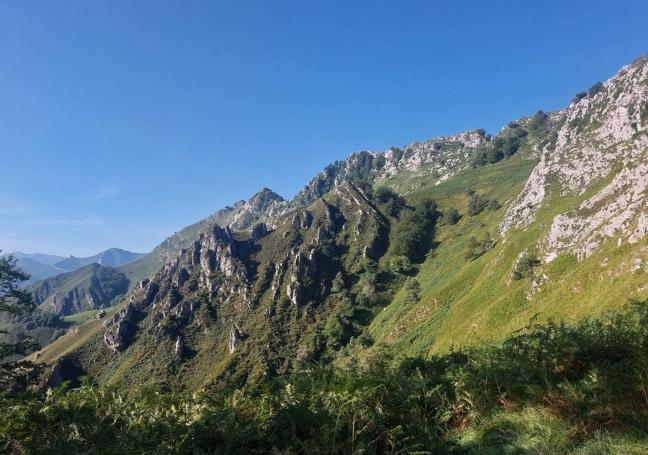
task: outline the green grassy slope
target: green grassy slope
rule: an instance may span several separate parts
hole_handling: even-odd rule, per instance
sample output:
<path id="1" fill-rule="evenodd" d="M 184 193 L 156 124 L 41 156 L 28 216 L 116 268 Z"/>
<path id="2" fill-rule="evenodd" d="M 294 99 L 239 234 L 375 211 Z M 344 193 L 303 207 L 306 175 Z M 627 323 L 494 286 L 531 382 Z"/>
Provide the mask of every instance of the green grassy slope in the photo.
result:
<path id="1" fill-rule="evenodd" d="M 64 273 L 32 285 L 27 289 L 32 293 L 35 303 L 44 310 L 66 315 L 110 305 L 115 300 L 120 298 L 128 290 L 128 281 L 125 275 L 117 269 L 110 267 L 106 267 L 93 263 L 72 272 Z"/>
<path id="2" fill-rule="evenodd" d="M 631 298 L 642 298 L 648 296 L 645 270 L 632 265 L 645 254 L 646 241 L 617 248 L 616 242 L 610 241 L 591 257 L 581 261 L 570 255 L 563 255 L 547 265 L 533 269 L 533 276 L 513 281 L 511 274 L 519 256 L 525 251 L 532 255 L 536 254 L 535 245 L 548 231 L 553 216 L 580 203 L 605 184 L 605 179 L 595 183 L 582 195 L 566 197 L 552 194 L 532 225 L 523 230 L 512 231 L 505 239 L 497 239 L 497 227 L 503 216 L 503 209 L 483 212 L 473 218 L 467 215 L 467 191 L 471 189 L 504 203 L 519 192 L 534 163 L 529 160 L 515 158 L 486 167 L 466 171 L 437 186 L 422 185 L 411 198 L 432 197 L 444 208 L 455 207 L 464 215 L 457 225 L 440 227 L 437 233 L 438 246 L 420 267 L 416 277 L 421 284 L 422 296 L 420 303 L 407 303 L 402 290 L 371 324 L 369 332 L 378 343 L 390 345 L 395 352 L 412 355 L 431 354 L 463 346 L 498 342 L 534 320 L 576 320 L 616 307 Z M 496 240 L 495 247 L 477 259 L 471 261 L 465 257 L 470 236 L 482 238 L 488 231 Z M 533 292 L 534 280 L 542 284 Z"/>

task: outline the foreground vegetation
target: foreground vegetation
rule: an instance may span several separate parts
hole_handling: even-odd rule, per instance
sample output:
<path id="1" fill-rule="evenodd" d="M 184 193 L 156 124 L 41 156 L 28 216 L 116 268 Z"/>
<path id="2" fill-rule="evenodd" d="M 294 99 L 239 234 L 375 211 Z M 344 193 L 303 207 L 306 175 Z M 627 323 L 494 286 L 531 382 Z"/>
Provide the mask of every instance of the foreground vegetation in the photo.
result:
<path id="1" fill-rule="evenodd" d="M 112 388 L 84 383 L 74 390 L 62 388 L 44 393 L 2 397 L 0 420 L 0 440 L 4 450 L 17 453 L 510 453 L 640 454 L 648 451 L 648 304 L 632 303 L 621 310 L 571 326 L 552 323 L 532 326 L 501 345 L 464 350 L 432 358 L 393 359 L 385 352 L 362 358 L 351 368 L 318 365 L 254 389 L 207 391 L 192 394 L 170 393 L 149 389 L 121 393 Z"/>

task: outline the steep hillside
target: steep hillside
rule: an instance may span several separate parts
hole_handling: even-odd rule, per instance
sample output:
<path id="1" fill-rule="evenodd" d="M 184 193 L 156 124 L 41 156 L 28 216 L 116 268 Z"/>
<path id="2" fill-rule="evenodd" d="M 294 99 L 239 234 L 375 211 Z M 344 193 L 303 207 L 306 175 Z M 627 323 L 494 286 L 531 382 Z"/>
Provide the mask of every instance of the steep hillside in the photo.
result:
<path id="1" fill-rule="evenodd" d="M 645 57 L 625 68 L 595 91 L 548 117 L 551 123 L 537 140 L 530 139 L 524 146 L 535 148 L 540 160 L 527 180 L 514 169 L 524 165 L 513 160 L 498 174 L 497 165 L 469 172 L 436 188 L 423 189 L 421 193 L 466 212 L 468 199 L 462 192 L 474 187 L 510 202 L 504 215 L 486 211 L 472 217 L 465 217 L 454 227 L 440 230 L 438 251 L 422 265 L 418 275 L 423 297 L 420 305 L 408 305 L 399 297 L 373 322 L 370 332 L 380 341 L 410 354 L 433 353 L 464 345 L 496 341 L 533 320 L 574 320 L 618 306 L 619 302 L 647 297 L 646 266 L 648 247 L 646 240 L 646 192 L 648 153 L 648 61 Z M 487 232 L 497 241 L 478 258 L 465 256 L 472 236 L 482 240 Z"/>
<path id="2" fill-rule="evenodd" d="M 217 224 L 224 227 L 228 226 L 236 230 L 245 230 L 258 221 L 271 221 L 288 210 L 286 201 L 270 189 L 264 188 L 246 201 L 241 200 L 236 202 L 233 206 L 228 206 L 217 211 L 208 217 L 181 230 L 166 239 L 148 254 L 142 258 L 119 268 L 130 278 L 131 287 L 140 281 L 151 276 L 161 268 L 166 263 L 175 259 L 182 249 L 189 247 L 210 224 Z"/>
<path id="3" fill-rule="evenodd" d="M 84 341 L 77 358 L 82 368 L 110 382 L 133 384 L 153 379 L 171 386 L 199 386 L 222 381 L 256 381 L 289 371 L 296 364 L 321 355 L 326 348 L 326 338 L 333 343 L 346 343 L 350 336 L 358 334 L 345 312 L 356 312 L 368 321 L 379 304 L 372 296 L 363 303 L 363 308 L 352 308 L 351 297 L 343 288 L 354 284 L 360 290 L 375 286 L 376 270 L 366 268 L 383 255 L 388 245 L 390 215 L 385 215 L 370 194 L 350 184 L 343 184 L 305 209 L 283 217 L 273 232 L 260 225 L 248 234 L 238 234 L 214 224 L 189 248 L 131 294 L 126 305 L 105 322 L 95 321 L 60 339 L 44 359 L 78 347 L 77 339 L 82 336 Z"/>
<path id="4" fill-rule="evenodd" d="M 123 273 L 114 268 L 93 263 L 75 271 L 61 274 L 51 278 L 31 285 L 28 289 L 32 294 L 35 304 L 43 310 L 64 316 L 89 310 L 98 309 L 109 305 L 114 299 L 122 296 L 128 290 L 128 280 Z"/>
<path id="5" fill-rule="evenodd" d="M 555 319 L 576 320 L 617 307 L 627 299 L 648 297 L 645 265 L 648 260 L 645 164 L 648 160 L 648 59 L 643 57 L 560 112 L 536 114 L 511 122 L 493 138 L 478 130 L 378 153 L 360 152 L 323 170 L 289 203 L 267 193 L 248 208 L 242 202 L 170 237 L 147 261 L 151 269 L 163 264 L 149 280 L 143 280 L 105 320 L 91 320 L 38 353 L 42 360 L 55 364 L 62 355 L 78 369 L 102 381 L 126 386 L 153 382 L 172 388 L 196 388 L 260 382 L 319 361 L 350 364 L 384 351 L 400 356 L 412 354 L 428 356 L 462 346 L 497 343 L 533 321 Z"/>

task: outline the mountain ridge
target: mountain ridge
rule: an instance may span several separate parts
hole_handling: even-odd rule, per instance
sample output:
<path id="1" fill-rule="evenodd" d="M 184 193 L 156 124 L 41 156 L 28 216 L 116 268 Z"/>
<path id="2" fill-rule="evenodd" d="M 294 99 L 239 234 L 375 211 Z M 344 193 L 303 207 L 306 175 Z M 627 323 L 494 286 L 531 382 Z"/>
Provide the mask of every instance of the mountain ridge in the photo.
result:
<path id="1" fill-rule="evenodd" d="M 10 254 L 17 259 L 18 266 L 24 271 L 30 275 L 30 279 L 21 283 L 22 288 L 34 283 L 52 277 L 61 273 L 70 272 L 92 263 L 97 263 L 109 266 L 119 266 L 135 260 L 145 255 L 141 253 L 135 253 L 118 248 L 110 248 L 92 256 L 86 257 L 80 257 L 70 256 L 66 258 L 62 256 L 39 253 L 26 253 L 18 251 Z"/>
<path id="2" fill-rule="evenodd" d="M 193 388 L 260 381 L 295 370 L 314 360 L 339 362 L 371 355 L 374 350 L 389 349 L 402 355 L 429 355 L 469 344 L 495 342 L 536 319 L 573 319 L 615 307 L 621 295 L 631 299 L 648 295 L 641 283 L 647 251 L 644 228 L 622 233 L 635 236 L 636 241 L 603 242 L 588 255 L 579 254 L 580 243 L 556 250 L 555 258 L 544 254 L 556 223 L 573 213 L 586 218 L 606 204 L 609 194 L 625 201 L 627 190 L 645 177 L 648 76 L 646 56 L 625 68 L 597 91 L 581 98 L 564 110 L 549 114 L 539 113 L 511 122 L 492 138 L 478 130 L 424 143 L 383 153 L 359 152 L 322 170 L 290 203 L 273 197 L 263 210 L 253 211 L 239 203 L 193 226 L 177 244 L 179 252 L 156 271 L 152 278 L 142 281 L 106 321 L 90 321 L 39 353 L 50 364 L 62 356 L 73 358 L 86 373 L 103 381 L 128 386 L 154 377 L 168 387 Z M 645 207 L 641 190 L 635 197 L 630 191 L 630 218 L 640 225 Z M 242 220 L 237 231 L 228 227 L 227 220 Z M 569 308 L 561 303 L 567 295 L 574 304 Z"/>

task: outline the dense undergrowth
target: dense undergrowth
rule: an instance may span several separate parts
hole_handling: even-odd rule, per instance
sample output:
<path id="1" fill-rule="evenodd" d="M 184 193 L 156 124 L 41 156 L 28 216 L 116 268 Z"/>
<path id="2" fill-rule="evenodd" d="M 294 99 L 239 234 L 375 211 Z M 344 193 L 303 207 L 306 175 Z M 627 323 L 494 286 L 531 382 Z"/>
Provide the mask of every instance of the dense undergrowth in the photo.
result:
<path id="1" fill-rule="evenodd" d="M 108 387 L 86 383 L 74 390 L 62 388 L 42 394 L 2 397 L 0 420 L 0 439 L 3 450 L 13 453 L 461 453 L 619 454 L 648 453 L 648 304 L 632 303 L 599 319 L 590 319 L 573 326 L 553 323 L 531 326 L 501 345 L 464 350 L 429 359 L 392 359 L 387 352 L 377 353 L 350 368 L 317 365 L 258 388 L 205 393 L 163 393 L 149 388 L 124 394 Z"/>

